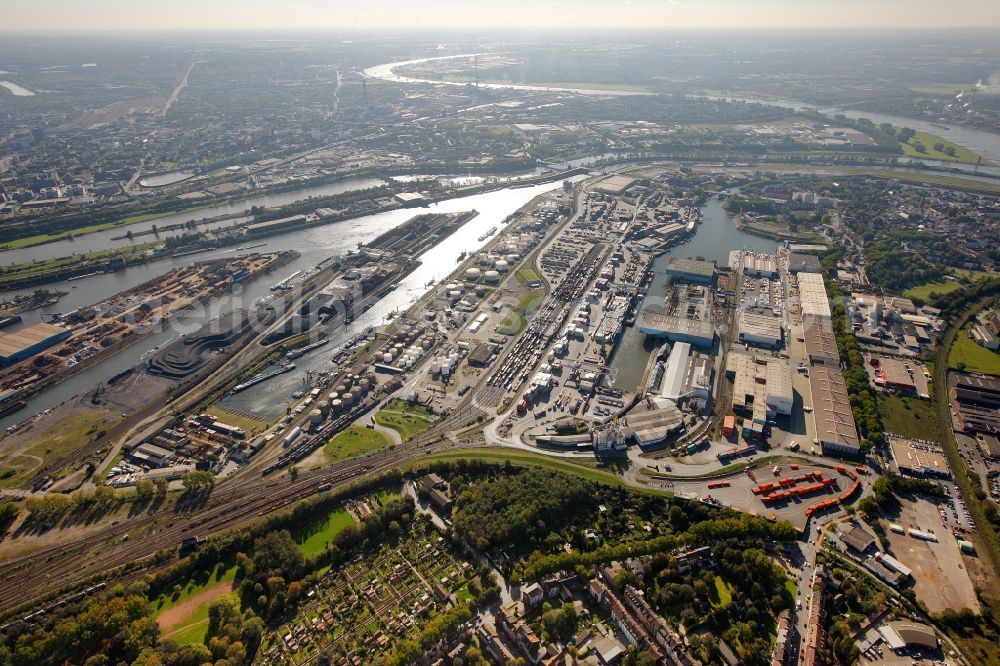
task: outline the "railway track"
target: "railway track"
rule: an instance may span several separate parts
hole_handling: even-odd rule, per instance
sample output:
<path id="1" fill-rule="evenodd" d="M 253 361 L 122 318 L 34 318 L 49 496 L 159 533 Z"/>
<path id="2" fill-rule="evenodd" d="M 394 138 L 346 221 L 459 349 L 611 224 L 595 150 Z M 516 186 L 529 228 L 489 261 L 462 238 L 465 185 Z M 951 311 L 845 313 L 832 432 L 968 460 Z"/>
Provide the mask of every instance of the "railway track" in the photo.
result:
<path id="1" fill-rule="evenodd" d="M 362 476 L 390 469 L 402 463 L 445 449 L 486 447 L 480 433 L 461 432 L 478 423 L 489 413 L 475 397 L 486 398 L 497 392 L 497 379 L 491 375 L 504 372 L 499 361 L 494 370 L 476 390 L 470 392 L 452 411 L 429 430 L 397 447 L 367 457 L 301 473 L 292 479 L 285 475 L 261 476 L 260 472 L 276 453 L 266 451 L 209 494 L 201 505 L 187 505 L 129 519 L 80 537 L 76 541 L 55 545 L 0 563 L 0 613 L 9 613 L 56 592 L 73 590 L 97 574 L 150 557 L 163 549 L 176 547 L 188 536 L 211 537 L 244 526 L 260 517 L 281 509 L 318 492 L 320 487 L 336 489 Z M 220 376 L 230 370 L 254 348 L 255 340 L 251 340 L 231 358 L 224 360 L 216 370 Z M 183 401 L 189 403 L 207 393 L 206 388 L 194 385 Z M 387 340 L 378 340 L 375 350 L 385 344 Z M 507 359 L 511 352 L 509 348 L 502 358 Z M 551 292 L 546 283 L 545 294 Z"/>

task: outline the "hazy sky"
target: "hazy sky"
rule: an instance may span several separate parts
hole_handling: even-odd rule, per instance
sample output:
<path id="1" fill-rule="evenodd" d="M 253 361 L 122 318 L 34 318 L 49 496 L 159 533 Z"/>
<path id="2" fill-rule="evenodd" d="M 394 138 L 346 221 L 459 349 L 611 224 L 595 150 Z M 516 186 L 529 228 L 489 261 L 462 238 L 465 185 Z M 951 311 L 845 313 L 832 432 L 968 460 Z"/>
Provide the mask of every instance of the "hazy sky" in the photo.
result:
<path id="1" fill-rule="evenodd" d="M 0 0 L 0 30 L 37 31 L 179 30 L 339 28 L 384 29 L 459 28 L 633 28 L 744 28 L 847 27 L 858 28 L 1000 26 L 1000 0 L 555 0 L 61 0 Z"/>

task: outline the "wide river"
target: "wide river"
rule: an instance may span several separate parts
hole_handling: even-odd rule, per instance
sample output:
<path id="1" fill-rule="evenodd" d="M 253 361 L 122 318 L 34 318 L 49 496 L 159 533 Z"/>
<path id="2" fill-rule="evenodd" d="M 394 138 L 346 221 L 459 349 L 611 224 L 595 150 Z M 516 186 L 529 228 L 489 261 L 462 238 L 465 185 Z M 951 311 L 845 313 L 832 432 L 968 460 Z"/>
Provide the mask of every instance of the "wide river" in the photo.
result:
<path id="1" fill-rule="evenodd" d="M 342 344 L 367 327 L 384 323 L 391 312 L 405 310 L 427 290 L 429 280 L 441 281 L 454 270 L 459 253 L 475 251 L 486 243 L 477 239 L 493 226 L 500 227 L 504 219 L 538 195 L 560 187 L 561 182 L 530 187 L 505 189 L 477 195 L 446 200 L 424 209 L 400 209 L 271 237 L 259 251 L 296 250 L 302 255 L 275 273 L 243 286 L 241 293 L 222 299 L 176 322 L 189 332 L 199 323 L 237 307 L 251 307 L 258 298 L 271 295 L 270 287 L 281 279 L 298 271 L 312 268 L 322 261 L 349 251 L 422 212 L 454 212 L 478 210 L 478 215 L 420 257 L 421 266 L 399 283 L 399 287 L 345 328 L 341 327 L 332 335 L 330 344 L 296 361 L 297 370 L 238 394 L 238 407 L 270 415 L 301 383 L 306 370 L 331 369 L 329 359 Z M 233 247 L 129 268 L 115 273 L 97 275 L 54 286 L 69 293 L 55 307 L 64 312 L 94 303 L 162 274 L 172 266 L 237 254 Z M 27 409 L 0 420 L 0 429 L 19 422 L 31 414 L 55 406 L 136 363 L 142 355 L 177 335 L 176 328 L 169 328 L 165 331 L 150 335 L 121 353 L 31 399 Z M 38 321 L 39 311 L 25 314 L 26 321 Z"/>
<path id="2" fill-rule="evenodd" d="M 876 123 L 888 122 L 898 127 L 906 127 L 940 136 L 952 142 L 977 152 L 993 163 L 1000 165 L 1000 134 L 953 124 L 946 128 L 933 125 L 929 122 L 910 118 L 839 107 L 818 108 L 819 113 L 830 115 L 840 114 L 853 119 L 866 118 Z M 456 82 L 445 82 L 397 74 L 394 69 L 428 62 L 452 59 L 468 59 L 475 55 L 470 53 L 402 61 L 374 66 L 363 70 L 366 76 L 397 83 L 462 86 L 468 84 Z M 646 96 L 656 93 L 608 89 L 580 89 L 569 87 L 545 87 L 517 84 L 479 83 L 480 87 L 492 89 L 531 90 L 554 92 L 568 92 L 587 95 Z M 740 101 L 789 108 L 796 111 L 817 110 L 816 105 L 794 100 L 749 98 L 729 96 L 692 96 L 712 99 Z"/>

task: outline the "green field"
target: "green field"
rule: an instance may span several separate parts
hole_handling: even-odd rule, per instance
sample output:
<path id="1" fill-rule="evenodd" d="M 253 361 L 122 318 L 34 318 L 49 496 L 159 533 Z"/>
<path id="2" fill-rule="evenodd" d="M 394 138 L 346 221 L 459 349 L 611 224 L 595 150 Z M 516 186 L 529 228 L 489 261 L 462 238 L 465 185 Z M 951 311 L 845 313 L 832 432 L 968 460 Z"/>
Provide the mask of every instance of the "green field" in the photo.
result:
<path id="1" fill-rule="evenodd" d="M 168 638 L 180 645 L 185 644 L 199 644 L 204 643 L 208 628 L 209 608 L 212 602 L 206 602 L 197 606 L 193 613 L 188 616 L 183 625 L 166 633 L 163 638 Z M 226 594 L 215 598 L 213 602 L 228 597 L 238 601 L 234 595 Z"/>
<path id="2" fill-rule="evenodd" d="M 497 328 L 497 332 L 502 335 L 516 335 L 522 331 L 526 325 L 527 319 L 539 308 L 545 296 L 540 292 L 534 291 L 521 296 L 514 308 L 514 312 L 508 315 Z"/>
<path id="3" fill-rule="evenodd" d="M 178 595 L 168 591 L 153 600 L 156 618 L 160 619 L 166 612 L 186 604 L 190 605 L 196 597 L 206 599 L 186 611 L 183 617 L 171 622 L 169 627 L 164 628 L 164 637 L 170 638 L 178 643 L 199 643 L 204 641 L 208 626 L 208 607 L 223 594 L 215 595 L 215 590 L 220 592 L 233 582 L 237 567 L 234 565 L 227 568 L 225 564 L 219 563 L 209 576 L 204 572 L 192 578 L 184 586 Z"/>
<path id="4" fill-rule="evenodd" d="M 632 491 L 660 496 L 672 497 L 674 493 L 651 488 L 638 488 L 626 485 L 622 478 L 616 474 L 598 469 L 527 451 L 475 449 L 463 450 L 459 449 L 435 454 L 420 459 L 420 464 L 432 461 L 453 461 L 463 459 L 475 459 L 493 463 L 503 463 L 508 461 L 516 465 L 530 465 L 568 474 L 605 484 L 626 488 Z M 592 458 L 581 462 L 593 462 Z"/>
<path id="5" fill-rule="evenodd" d="M 870 175 L 875 177 L 899 180 L 905 182 L 920 183 L 969 191 L 984 192 L 994 194 L 1000 194 L 1000 183 L 975 181 L 956 177 L 900 171 L 889 168 L 842 166 L 837 166 L 835 172 L 851 175 Z M 821 167 L 810 165 L 786 165 L 776 164 L 768 166 L 770 170 L 778 172 L 805 173 L 817 171 L 828 173 L 832 171 L 829 167 Z"/>
<path id="6" fill-rule="evenodd" d="M 34 443 L 22 455 L 12 459 L 19 462 L 8 462 L 5 468 L 15 469 L 15 474 L 0 480 L 0 487 L 9 488 L 19 487 L 40 467 L 75 451 L 88 442 L 98 437 L 112 422 L 111 413 L 107 408 L 102 407 L 83 412 L 60 420 L 34 436 Z"/>
<path id="7" fill-rule="evenodd" d="M 345 528 L 356 523 L 353 517 L 343 508 L 339 508 L 324 516 L 319 516 L 306 522 L 292 530 L 292 535 L 304 557 L 309 558 L 316 556 L 328 547 L 334 537 Z"/>
<path id="8" fill-rule="evenodd" d="M 731 590 L 732 592 L 732 587 L 729 583 L 725 581 L 719 576 L 715 576 L 714 580 L 715 588 L 715 596 L 717 597 L 717 601 L 713 601 L 712 605 L 717 608 L 724 607 L 730 604 L 732 599 Z"/>
<path id="9" fill-rule="evenodd" d="M 939 282 L 933 282 L 922 285 L 906 290 L 903 295 L 908 298 L 919 298 L 928 301 L 932 292 L 939 294 L 946 294 L 961 288 L 961 283 L 954 281 L 941 281 Z"/>
<path id="10" fill-rule="evenodd" d="M 392 443 L 385 434 L 376 430 L 356 425 L 352 425 L 332 438 L 323 450 L 332 461 L 339 461 L 357 457 L 384 448 Z"/>
<path id="11" fill-rule="evenodd" d="M 541 281 L 541 277 L 537 271 L 532 267 L 528 266 L 524 266 L 516 271 L 515 274 L 516 279 L 523 285 L 528 285 L 539 284 Z"/>
<path id="12" fill-rule="evenodd" d="M 931 401 L 922 399 L 879 392 L 877 397 L 878 409 L 884 428 L 888 432 L 909 437 L 939 441 L 939 428 L 937 412 Z"/>
<path id="13" fill-rule="evenodd" d="M 904 154 L 909 157 L 933 159 L 947 161 L 953 161 L 974 164 L 980 159 L 979 155 L 968 149 L 948 141 L 936 135 L 923 132 L 916 132 L 909 142 L 900 144 Z M 948 154 L 942 150 L 935 150 L 934 145 L 938 143 L 942 144 L 943 149 L 954 149 L 954 156 Z M 925 146 L 925 152 L 919 152 L 914 145 L 918 142 Z"/>
<path id="14" fill-rule="evenodd" d="M 954 343 L 948 358 L 950 368 L 993 375 L 1000 375 L 1000 354 L 982 347 L 970 338 L 968 334 L 971 327 L 971 322 L 965 326 L 956 334 Z"/>
<path id="15" fill-rule="evenodd" d="M 378 424 L 392 429 L 398 432 L 402 440 L 405 441 L 429 429 L 433 422 L 426 416 L 410 411 L 391 411 L 387 409 L 383 409 L 375 414 L 375 420 Z"/>

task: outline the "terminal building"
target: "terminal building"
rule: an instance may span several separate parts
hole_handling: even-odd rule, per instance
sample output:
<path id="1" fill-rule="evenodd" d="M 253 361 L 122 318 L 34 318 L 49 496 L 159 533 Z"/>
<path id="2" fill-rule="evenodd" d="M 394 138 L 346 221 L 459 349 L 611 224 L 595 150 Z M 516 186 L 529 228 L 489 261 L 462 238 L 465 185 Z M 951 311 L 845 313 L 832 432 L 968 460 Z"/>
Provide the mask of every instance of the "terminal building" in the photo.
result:
<path id="1" fill-rule="evenodd" d="M 816 439 L 825 455 L 848 457 L 857 457 L 860 453 L 860 440 L 852 412 L 845 381 L 841 369 L 819 366 L 812 369 L 810 379 L 817 435 Z"/>
<path id="2" fill-rule="evenodd" d="M 71 330 L 47 323 L 41 322 L 10 333 L 0 333 L 0 366 L 6 366 L 14 364 L 29 358 L 67 339 L 71 334 Z"/>
<path id="3" fill-rule="evenodd" d="M 698 347 L 711 347 L 714 341 L 714 326 L 708 321 L 686 318 L 654 312 L 646 310 L 643 314 L 640 326 L 640 332 L 657 337 L 661 337 L 674 342 L 685 342 Z"/>
<path id="4" fill-rule="evenodd" d="M 690 343 L 678 342 L 673 347 L 667 361 L 660 391 L 661 397 L 676 403 L 686 399 L 704 405 L 711 394 L 712 361 L 709 357 L 692 352 Z"/>
<path id="5" fill-rule="evenodd" d="M 782 346 L 782 328 L 781 319 L 770 315 L 744 311 L 740 312 L 738 340 L 742 343 L 771 348 L 778 348 Z"/>
<path id="6" fill-rule="evenodd" d="M 714 262 L 687 258 L 671 257 L 667 264 L 666 271 L 667 276 L 675 280 L 707 284 L 713 284 L 716 266 Z"/>

